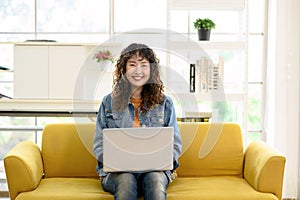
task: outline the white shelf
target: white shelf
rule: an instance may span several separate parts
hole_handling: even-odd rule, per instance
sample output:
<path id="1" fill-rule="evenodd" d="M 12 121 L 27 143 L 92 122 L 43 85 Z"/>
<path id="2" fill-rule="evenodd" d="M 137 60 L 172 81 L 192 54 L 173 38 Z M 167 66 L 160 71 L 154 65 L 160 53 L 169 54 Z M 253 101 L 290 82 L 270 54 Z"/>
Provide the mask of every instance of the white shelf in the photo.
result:
<path id="1" fill-rule="evenodd" d="M 171 50 L 178 50 L 176 49 L 183 50 L 191 50 L 189 51 L 201 49 L 210 50 L 241 50 L 245 49 L 245 42 L 241 41 L 242 42 L 227 42 L 207 41 L 197 41 L 189 40 L 191 41 L 186 41 L 172 42 L 170 46 Z"/>
<path id="2" fill-rule="evenodd" d="M 176 94 L 176 97 L 181 99 L 185 99 L 188 101 L 192 101 L 190 100 L 194 99 L 197 101 L 242 101 L 245 99 L 246 95 L 247 94 L 241 93 L 230 93 L 226 94 L 222 93 L 206 93 L 202 92 L 204 93 L 180 93 Z"/>
<path id="3" fill-rule="evenodd" d="M 100 105 L 100 101 L 80 100 L 48 100 L 26 99 L 11 99 L 13 100 L 0 99 L 0 112 L 12 112 L 10 111 L 18 112 L 16 111 L 24 112 L 28 111 L 37 112 L 67 112 L 71 113 L 76 112 L 98 112 L 99 107 Z"/>

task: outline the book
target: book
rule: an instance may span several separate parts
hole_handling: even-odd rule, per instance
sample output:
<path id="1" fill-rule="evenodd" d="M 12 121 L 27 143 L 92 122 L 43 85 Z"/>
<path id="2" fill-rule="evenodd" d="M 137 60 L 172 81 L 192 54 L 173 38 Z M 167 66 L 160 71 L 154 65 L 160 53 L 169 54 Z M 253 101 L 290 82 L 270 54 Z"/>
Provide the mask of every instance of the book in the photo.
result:
<path id="1" fill-rule="evenodd" d="M 182 122 L 209 122 L 209 118 L 204 118 L 190 117 L 186 117 L 182 118 L 177 118 L 177 121 Z"/>
<path id="2" fill-rule="evenodd" d="M 208 80 L 209 82 L 208 77 L 209 79 L 208 74 L 209 76 L 208 58 L 206 57 L 202 57 L 200 63 L 200 79 L 199 77 L 200 81 L 200 91 L 198 92 L 208 92 Z"/>
<path id="3" fill-rule="evenodd" d="M 190 92 L 195 92 L 195 64 L 190 64 Z"/>
<path id="4" fill-rule="evenodd" d="M 212 60 L 206 56 L 202 57 L 196 61 L 196 75 L 195 80 L 196 78 L 195 85 L 195 89 L 197 93 L 212 91 L 212 90 L 217 91 L 221 89 L 221 87 L 223 76 L 223 71 L 224 61 L 223 57 L 219 57 L 219 62 L 215 65 Z"/>
<path id="5" fill-rule="evenodd" d="M 185 117 L 179 117 L 178 116 L 177 121 L 184 122 L 209 122 L 212 117 L 212 112 L 186 112 L 185 115 Z"/>

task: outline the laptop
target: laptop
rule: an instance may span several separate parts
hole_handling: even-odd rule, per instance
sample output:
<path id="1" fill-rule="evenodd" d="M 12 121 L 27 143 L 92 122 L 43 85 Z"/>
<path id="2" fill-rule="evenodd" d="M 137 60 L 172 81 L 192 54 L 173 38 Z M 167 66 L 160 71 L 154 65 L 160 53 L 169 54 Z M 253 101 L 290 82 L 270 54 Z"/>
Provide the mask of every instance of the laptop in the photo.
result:
<path id="1" fill-rule="evenodd" d="M 173 169 L 173 149 L 174 139 L 173 137 L 174 131 L 173 127 L 142 127 L 140 128 L 115 128 L 103 129 L 103 170 L 106 172 L 120 172 L 124 171 L 129 172 L 135 172 L 156 171 L 169 170 Z"/>

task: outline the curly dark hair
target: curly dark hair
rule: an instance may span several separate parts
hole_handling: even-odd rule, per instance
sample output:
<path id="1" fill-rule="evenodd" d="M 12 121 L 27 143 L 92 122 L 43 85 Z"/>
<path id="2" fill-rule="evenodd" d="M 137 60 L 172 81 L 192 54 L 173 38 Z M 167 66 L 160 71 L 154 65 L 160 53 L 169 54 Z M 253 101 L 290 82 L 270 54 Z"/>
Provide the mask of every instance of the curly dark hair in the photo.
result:
<path id="1" fill-rule="evenodd" d="M 141 111 L 145 112 L 157 104 L 162 103 L 164 95 L 163 96 L 164 88 L 163 83 L 160 77 L 160 69 L 159 60 L 156 56 L 153 50 L 146 45 L 134 43 L 123 49 L 119 58 L 117 61 L 116 67 L 114 72 L 112 98 L 113 96 L 113 108 L 117 110 L 123 110 L 127 105 L 129 99 L 131 95 L 131 86 L 130 82 L 126 79 L 126 65 L 128 60 L 134 55 L 139 54 L 143 59 L 147 59 L 150 64 L 150 77 L 147 83 L 143 87 L 141 94 L 142 103 L 141 104 Z"/>

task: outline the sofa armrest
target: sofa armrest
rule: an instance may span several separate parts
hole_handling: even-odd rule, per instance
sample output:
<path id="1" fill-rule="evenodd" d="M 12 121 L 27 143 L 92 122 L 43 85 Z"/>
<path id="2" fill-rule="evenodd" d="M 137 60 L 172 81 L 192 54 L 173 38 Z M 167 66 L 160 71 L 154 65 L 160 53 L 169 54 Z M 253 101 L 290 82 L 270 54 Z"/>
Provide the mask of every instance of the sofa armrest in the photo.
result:
<path id="1" fill-rule="evenodd" d="M 40 148 L 34 143 L 30 141 L 23 141 L 18 143 L 15 147 L 8 152 L 4 159 L 4 163 L 7 180 L 9 192 L 11 200 L 14 200 L 20 192 L 29 191 L 35 189 L 38 185 L 43 175 L 43 165 Z"/>
<path id="2" fill-rule="evenodd" d="M 276 195 L 278 199 L 282 199 L 282 191 L 283 185 L 284 171 L 286 159 L 283 155 L 263 142 L 251 142 L 247 148 L 245 153 L 244 174 L 245 179 L 247 180 L 250 185 L 258 191 L 263 192 L 268 192 L 272 193 Z"/>

